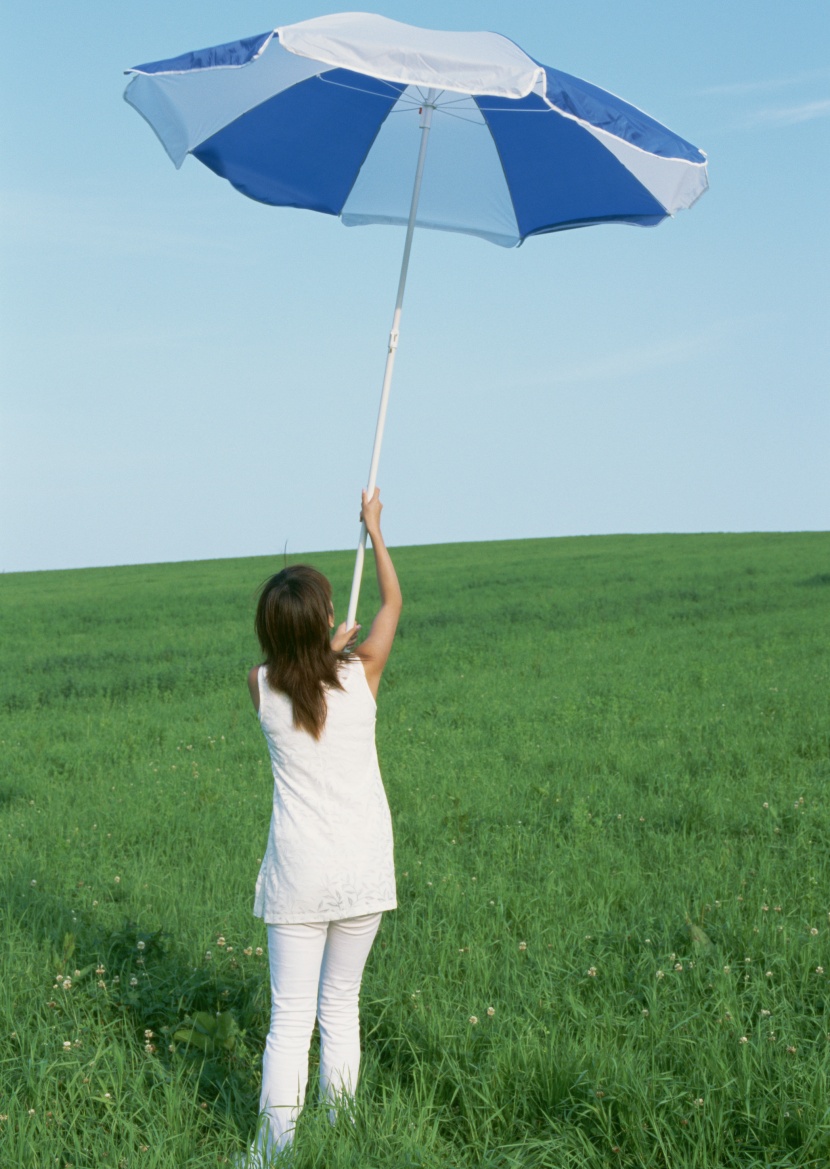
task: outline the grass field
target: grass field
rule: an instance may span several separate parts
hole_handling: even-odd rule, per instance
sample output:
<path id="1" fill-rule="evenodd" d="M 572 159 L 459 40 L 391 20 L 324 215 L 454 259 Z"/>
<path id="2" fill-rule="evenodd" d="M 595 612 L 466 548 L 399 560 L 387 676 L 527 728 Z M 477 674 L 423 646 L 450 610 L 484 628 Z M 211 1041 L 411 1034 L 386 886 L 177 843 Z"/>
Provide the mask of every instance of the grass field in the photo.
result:
<path id="1" fill-rule="evenodd" d="M 818 534 L 584 538 L 401 549 L 396 555 L 406 602 L 402 626 L 381 691 L 377 742 L 394 821 L 400 909 L 386 917 L 363 983 L 364 1064 L 354 1123 L 333 1127 L 310 1101 L 296 1138 L 295 1168 L 598 1169 L 605 1166 L 704 1169 L 830 1165 L 830 722 L 828 718 L 830 537 Z M 0 989 L 0 1163 L 4 1169 L 219 1166 L 245 1145 L 255 1127 L 260 1056 L 268 1015 L 264 926 L 251 917 L 253 887 L 267 832 L 272 792 L 265 745 L 246 693 L 245 671 L 257 658 L 252 626 L 254 588 L 277 564 L 260 559 L 2 576 L 0 775 L 2 978 Z M 331 577 L 344 609 L 352 556 L 338 553 L 308 557 Z"/>

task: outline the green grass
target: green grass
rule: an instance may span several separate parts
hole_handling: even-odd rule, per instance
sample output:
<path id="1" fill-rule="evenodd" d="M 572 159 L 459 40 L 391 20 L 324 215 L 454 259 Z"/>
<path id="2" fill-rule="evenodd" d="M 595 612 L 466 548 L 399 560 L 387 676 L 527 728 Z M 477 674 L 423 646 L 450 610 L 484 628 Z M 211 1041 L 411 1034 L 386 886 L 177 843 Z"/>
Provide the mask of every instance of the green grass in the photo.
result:
<path id="1" fill-rule="evenodd" d="M 378 742 L 396 833 L 399 910 L 386 916 L 363 982 L 364 1062 L 354 1124 L 331 1128 L 313 1103 L 303 1113 L 294 1166 L 526 1169 L 819 1167 L 830 1164 L 830 722 L 828 718 L 830 537 L 816 534 L 581 538 L 402 549 L 395 553 L 406 601 L 402 627 L 381 689 Z M 264 927 L 251 916 L 253 885 L 267 834 L 271 789 L 266 749 L 247 697 L 244 672 L 257 658 L 252 625 L 254 588 L 276 565 L 261 559 L 3 576 L 0 580 L 0 840 L 2 844 L 0 1030 L 0 1165 L 14 1167 L 216 1166 L 244 1146 L 255 1128 L 260 1060 L 268 1013 Z M 308 557 L 331 577 L 344 609 L 352 556 L 338 553 Z M 220 1016 L 221 1030 L 182 1037 L 198 1011 Z M 375 594 L 368 585 L 361 611 L 370 614 Z"/>

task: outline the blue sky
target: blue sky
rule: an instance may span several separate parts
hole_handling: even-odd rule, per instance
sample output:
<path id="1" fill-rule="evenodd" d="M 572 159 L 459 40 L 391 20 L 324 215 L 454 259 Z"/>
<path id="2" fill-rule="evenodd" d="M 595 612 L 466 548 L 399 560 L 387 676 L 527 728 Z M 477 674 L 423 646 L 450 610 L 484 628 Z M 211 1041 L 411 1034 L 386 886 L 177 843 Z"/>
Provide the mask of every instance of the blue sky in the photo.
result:
<path id="1" fill-rule="evenodd" d="M 828 158 L 830 154 L 830 9 L 824 1 L 701 0 L 693 6 L 590 0 L 574 6 L 400 0 L 372 10 L 416 25 L 501 31 L 543 62 L 594 81 L 639 106 L 709 153 L 711 189 L 693 209 L 654 229 L 601 227 L 538 238 L 511 252 L 466 236 L 417 232 L 380 475 L 389 542 L 403 544 L 619 532 L 828 529 Z M 127 66 L 342 9 L 343 4 L 199 1 L 67 5 L 46 1 L 6 13 L 3 88 L 2 240 L 0 570 L 13 571 L 268 554 L 350 547 L 357 538 L 357 502 L 368 464 L 404 232 L 382 227 L 347 229 L 330 217 L 257 205 L 189 158 L 178 173 L 142 120 L 121 99 Z"/>

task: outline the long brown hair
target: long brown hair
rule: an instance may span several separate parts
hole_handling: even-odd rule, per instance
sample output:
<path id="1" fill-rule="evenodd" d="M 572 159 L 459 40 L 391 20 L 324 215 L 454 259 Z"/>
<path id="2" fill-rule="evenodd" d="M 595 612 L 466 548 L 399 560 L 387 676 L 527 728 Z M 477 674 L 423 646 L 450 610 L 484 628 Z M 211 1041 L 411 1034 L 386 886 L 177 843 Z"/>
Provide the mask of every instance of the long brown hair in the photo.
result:
<path id="1" fill-rule="evenodd" d="M 265 659 L 266 675 L 270 688 L 283 692 L 291 700 L 294 725 L 319 740 L 327 715 L 325 688 L 343 689 L 338 676 L 338 668 L 348 655 L 335 653 L 330 644 L 331 588 L 327 578 L 309 565 L 292 565 L 268 579 L 261 588 L 255 616 L 255 628 Z"/>

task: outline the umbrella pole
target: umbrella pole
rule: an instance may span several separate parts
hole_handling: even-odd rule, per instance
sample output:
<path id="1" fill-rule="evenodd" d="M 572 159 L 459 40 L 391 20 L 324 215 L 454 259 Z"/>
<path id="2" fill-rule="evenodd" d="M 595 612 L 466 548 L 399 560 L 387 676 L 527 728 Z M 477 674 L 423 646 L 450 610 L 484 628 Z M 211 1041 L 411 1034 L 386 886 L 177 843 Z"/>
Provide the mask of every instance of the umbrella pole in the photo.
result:
<path id="1" fill-rule="evenodd" d="M 386 363 L 366 494 L 371 496 L 375 487 L 395 358 L 399 337 L 399 329 L 410 255 L 414 232 L 429 133 L 437 90 L 429 89 L 423 104 L 420 126 L 422 133 L 395 307 L 388 345 Z M 366 525 L 362 523 L 357 552 L 346 624 L 347 628 L 351 628 L 355 622 L 364 562 L 367 533 Z"/>

